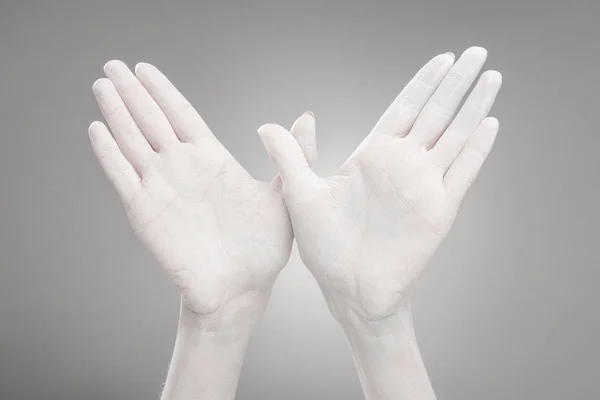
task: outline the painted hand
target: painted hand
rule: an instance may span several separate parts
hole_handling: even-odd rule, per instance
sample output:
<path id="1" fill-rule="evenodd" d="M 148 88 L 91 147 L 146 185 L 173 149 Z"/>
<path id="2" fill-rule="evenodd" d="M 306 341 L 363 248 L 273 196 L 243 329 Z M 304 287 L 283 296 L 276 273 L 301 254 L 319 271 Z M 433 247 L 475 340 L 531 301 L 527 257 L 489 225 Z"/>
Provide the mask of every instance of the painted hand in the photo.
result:
<path id="1" fill-rule="evenodd" d="M 105 64 L 106 77 L 95 82 L 92 89 L 113 136 L 102 122 L 93 122 L 89 129 L 90 139 L 97 158 L 122 199 L 134 231 L 163 267 L 182 293 L 183 304 L 196 314 L 218 324 L 238 318 L 245 312 L 244 318 L 253 319 L 262 312 L 276 277 L 288 260 L 293 239 L 289 216 L 280 192 L 281 186 L 278 178 L 271 184 L 253 179 L 215 137 L 197 112 L 164 75 L 152 65 L 144 63 L 137 64 L 134 74 L 123 62 L 115 60 Z M 313 115 L 305 113 L 294 124 L 291 130 L 306 159 L 312 161 L 316 156 Z"/>
<path id="2" fill-rule="evenodd" d="M 486 49 L 472 46 L 454 64 L 454 56 L 449 53 L 437 56 L 427 63 L 408 84 L 383 115 L 366 138 L 333 176 L 320 178 L 308 167 L 309 163 L 292 135 L 279 125 L 268 124 L 261 127 L 259 133 L 282 178 L 284 196 L 291 218 L 301 258 L 316 278 L 335 317 L 342 322 L 352 318 L 362 320 L 380 320 L 395 313 L 402 305 L 403 294 L 410 283 L 416 279 L 452 225 L 462 198 L 475 178 L 494 142 L 498 129 L 498 120 L 487 116 L 501 85 L 501 74 L 495 71 L 484 72 L 464 104 L 457 113 L 461 101 L 475 80 L 486 59 Z"/>

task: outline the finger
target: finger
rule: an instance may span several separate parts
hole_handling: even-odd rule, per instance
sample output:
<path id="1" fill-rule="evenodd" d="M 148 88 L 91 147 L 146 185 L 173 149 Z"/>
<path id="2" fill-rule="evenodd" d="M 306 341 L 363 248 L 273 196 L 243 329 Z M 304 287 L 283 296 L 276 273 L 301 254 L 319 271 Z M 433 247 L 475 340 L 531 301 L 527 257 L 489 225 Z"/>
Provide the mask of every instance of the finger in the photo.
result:
<path id="1" fill-rule="evenodd" d="M 318 179 L 312 170 L 300 146 L 290 132 L 278 125 L 274 124 L 265 124 L 258 129 L 259 135 L 270 157 L 276 165 L 280 175 L 284 192 L 293 195 L 316 179 Z"/>
<path id="2" fill-rule="evenodd" d="M 407 137 L 428 149 L 432 147 L 452 119 L 463 98 L 475 80 L 487 57 L 487 51 L 480 47 L 471 47 L 464 52 L 447 74 L 426 104 Z"/>
<path id="3" fill-rule="evenodd" d="M 307 111 L 300 116 L 293 124 L 290 131 L 300 146 L 305 157 L 309 165 L 311 165 L 316 161 L 317 155 L 317 151 L 315 133 L 315 118 L 313 112 Z"/>
<path id="4" fill-rule="evenodd" d="M 138 63 L 135 68 L 136 75 L 153 98 L 163 111 L 165 115 L 170 122 L 180 140 L 184 142 L 191 142 L 203 137 L 212 136 L 211 131 L 195 109 L 189 102 L 175 87 L 168 79 L 168 78 L 152 65 L 147 63 Z"/>
<path id="5" fill-rule="evenodd" d="M 114 139 L 104 124 L 95 120 L 90 126 L 88 130 L 90 141 L 94 152 L 99 162 L 109 179 L 113 184 L 120 197 L 125 204 L 129 203 L 133 195 L 140 186 L 140 178 L 133 167 L 122 153 Z"/>
<path id="6" fill-rule="evenodd" d="M 116 141 L 123 154 L 132 165 L 140 176 L 142 175 L 142 168 L 147 160 L 156 154 L 146 139 L 133 119 L 124 103 L 110 79 L 102 78 L 96 81 L 92 88 L 101 111 L 110 128 L 114 135 Z"/>
<path id="7" fill-rule="evenodd" d="M 454 58 L 454 53 L 445 53 L 435 57 L 422 67 L 395 99 L 378 121 L 372 130 L 372 134 L 391 134 L 400 137 L 406 136 L 422 108 L 453 64 Z"/>
<path id="8" fill-rule="evenodd" d="M 111 60 L 104 67 L 105 74 L 113 83 L 128 109 L 134 120 L 154 150 L 159 151 L 163 148 L 178 141 L 177 137 L 168 120 L 161 109 L 148 92 L 127 66 L 126 64 L 118 60 Z"/>
<path id="9" fill-rule="evenodd" d="M 500 89 L 502 82 L 502 76 L 499 72 L 490 70 L 483 73 L 476 86 L 463 105 L 456 117 L 440 138 L 431 151 L 433 156 L 437 159 L 439 164 L 443 170 L 445 172 L 456 158 L 471 135 L 481 122 L 488 114 Z"/>
<path id="10" fill-rule="evenodd" d="M 300 116 L 292 125 L 290 132 L 300 146 L 309 165 L 312 165 L 316 158 L 317 154 L 315 139 L 315 123 L 314 114 L 308 110 Z M 278 174 L 270 185 L 274 189 L 281 192 L 282 184 L 279 174 Z"/>
<path id="11" fill-rule="evenodd" d="M 457 207 L 461 201 L 478 174 L 494 143 L 499 127 L 498 119 L 489 116 L 482 121 L 468 141 L 444 177 L 443 185 L 451 200 Z"/>

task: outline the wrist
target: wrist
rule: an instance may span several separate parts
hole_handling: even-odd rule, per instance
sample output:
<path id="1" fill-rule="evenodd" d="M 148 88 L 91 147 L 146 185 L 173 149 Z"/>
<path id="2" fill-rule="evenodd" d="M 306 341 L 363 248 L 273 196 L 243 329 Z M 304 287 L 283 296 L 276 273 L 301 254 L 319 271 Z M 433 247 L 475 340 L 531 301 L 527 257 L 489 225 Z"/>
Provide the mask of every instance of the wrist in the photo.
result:
<path id="1" fill-rule="evenodd" d="M 435 395 L 418 347 L 409 303 L 404 300 L 404 306 L 400 308 L 394 313 L 383 318 L 366 318 L 362 315 L 355 315 L 353 311 L 347 312 L 347 318 L 341 323 L 349 343 L 357 369 L 367 400 L 390 399 L 420 399 L 435 400 Z"/>
<path id="2" fill-rule="evenodd" d="M 366 310 L 356 301 L 342 301 L 326 295 L 325 298 L 329 308 L 337 322 L 340 324 L 346 333 L 352 333 L 364 335 L 377 336 L 396 335 L 407 329 L 412 329 L 411 307 L 409 302 L 405 296 L 399 296 L 397 301 L 392 305 L 386 306 L 385 312 L 381 312 L 373 313 L 372 310 Z"/>
<path id="3" fill-rule="evenodd" d="M 257 318 L 240 318 L 239 312 L 245 308 L 237 309 L 229 308 L 221 310 L 221 315 L 200 315 L 192 311 L 182 300 L 179 323 L 171 364 L 161 399 L 165 400 L 194 399 L 234 399 L 238 380 L 242 365 L 245 351 Z M 249 315 L 248 309 L 242 314 Z M 252 308 L 258 307 L 252 302 Z"/>
<path id="4" fill-rule="evenodd" d="M 251 330 L 261 318 L 267 306 L 270 293 L 255 291 L 238 295 L 218 307 L 214 310 L 210 312 L 199 313 L 182 297 L 180 315 L 180 329 L 185 329 L 194 333 L 208 336 L 213 335 L 219 335 L 224 337 L 236 335 Z"/>

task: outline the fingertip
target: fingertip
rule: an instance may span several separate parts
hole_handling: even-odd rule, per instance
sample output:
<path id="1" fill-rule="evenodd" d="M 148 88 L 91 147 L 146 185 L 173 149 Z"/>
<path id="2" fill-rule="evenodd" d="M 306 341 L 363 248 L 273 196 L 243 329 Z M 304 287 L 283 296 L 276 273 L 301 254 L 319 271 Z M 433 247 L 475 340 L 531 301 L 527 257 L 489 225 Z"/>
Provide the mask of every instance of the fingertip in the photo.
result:
<path id="1" fill-rule="evenodd" d="M 447 52 L 442 55 L 450 56 L 453 60 L 455 57 L 455 53 L 451 52 Z"/>
<path id="2" fill-rule="evenodd" d="M 134 70 L 134 72 L 137 74 L 141 72 L 147 71 L 151 66 L 149 63 L 143 62 L 139 62 L 135 65 Z"/>
<path id="3" fill-rule="evenodd" d="M 266 134 L 269 134 L 278 131 L 283 130 L 284 128 L 277 124 L 271 123 L 267 123 L 262 125 L 257 129 L 258 134 L 262 136 Z"/>
<path id="4" fill-rule="evenodd" d="M 97 94 L 98 91 L 100 86 L 102 85 L 102 79 L 106 79 L 104 78 L 98 78 L 100 79 L 96 79 L 92 85 L 92 92 L 95 94 Z"/>
<path id="5" fill-rule="evenodd" d="M 261 135 L 269 131 L 270 129 L 269 124 L 263 124 L 257 129 L 257 133 L 260 135 Z"/>
<path id="6" fill-rule="evenodd" d="M 103 123 L 99 121 L 94 121 L 89 125 L 88 130 L 88 136 L 90 140 L 90 142 L 94 145 L 98 142 L 105 129 L 105 127 Z"/>
<path id="7" fill-rule="evenodd" d="M 94 94 L 98 95 L 103 89 L 107 87 L 107 85 L 111 85 L 112 84 L 110 80 L 104 77 L 105 78 L 100 78 L 95 81 L 92 86 L 92 90 Z"/>
<path id="8" fill-rule="evenodd" d="M 297 118 L 292 125 L 289 131 L 293 133 L 299 130 L 301 131 L 314 130 L 315 120 L 314 115 L 311 111 L 306 111 Z"/>
<path id="9" fill-rule="evenodd" d="M 272 127 L 273 124 L 262 124 L 257 130 L 257 132 L 261 140 L 266 144 L 269 136 L 271 135 Z"/>
<path id="10" fill-rule="evenodd" d="M 94 121 L 89 125 L 88 130 L 88 132 L 90 135 L 96 130 L 98 126 L 96 125 L 101 124 L 103 124 L 99 121 Z"/>
<path id="11" fill-rule="evenodd" d="M 315 140 L 316 131 L 315 126 L 316 124 L 313 112 L 307 111 L 300 116 L 293 124 L 290 130 L 290 132 L 300 146 L 309 165 L 317 158 L 317 154 Z"/>
<path id="12" fill-rule="evenodd" d="M 114 68 L 115 64 L 116 64 L 120 61 L 118 60 L 114 59 L 106 62 L 103 67 L 103 70 L 105 73 L 110 70 Z"/>
<path id="13" fill-rule="evenodd" d="M 456 57 L 454 53 L 452 52 L 447 52 L 445 53 L 440 55 L 440 61 L 439 61 L 442 67 L 448 68 L 454 64 Z"/>
<path id="14" fill-rule="evenodd" d="M 430 60 L 423 68 L 430 64 L 435 63 L 440 66 L 442 66 L 448 64 L 450 65 L 454 63 L 455 57 L 454 53 L 450 52 L 445 52 L 447 53 L 442 53 L 437 55 Z"/>
<path id="15" fill-rule="evenodd" d="M 315 117 L 313 112 L 307 111 L 302 114 L 292 126 L 292 130 L 299 128 L 304 131 L 314 131 L 316 122 Z"/>
<path id="16" fill-rule="evenodd" d="M 503 78 L 502 75 L 499 71 L 495 70 L 488 70 L 483 74 L 484 80 L 485 78 L 486 83 L 501 86 Z"/>
<path id="17" fill-rule="evenodd" d="M 486 117 L 485 121 L 488 127 L 492 130 L 497 131 L 499 128 L 499 121 L 497 118 L 493 117 Z"/>
<path id="18" fill-rule="evenodd" d="M 486 62 L 487 58 L 487 54 L 488 54 L 486 49 L 480 46 L 473 46 L 466 49 L 461 55 L 459 61 L 462 60 L 463 63 L 472 63 L 475 65 L 482 65 Z"/>
<path id="19" fill-rule="evenodd" d="M 106 75 L 116 74 L 115 73 L 124 67 L 125 68 L 127 68 L 126 64 L 122 61 L 120 60 L 114 59 L 109 61 L 104 65 L 103 69 Z"/>
<path id="20" fill-rule="evenodd" d="M 487 49 L 481 46 L 471 46 L 465 50 L 464 54 L 468 54 L 466 53 L 477 55 L 484 57 L 488 56 L 487 55 Z"/>

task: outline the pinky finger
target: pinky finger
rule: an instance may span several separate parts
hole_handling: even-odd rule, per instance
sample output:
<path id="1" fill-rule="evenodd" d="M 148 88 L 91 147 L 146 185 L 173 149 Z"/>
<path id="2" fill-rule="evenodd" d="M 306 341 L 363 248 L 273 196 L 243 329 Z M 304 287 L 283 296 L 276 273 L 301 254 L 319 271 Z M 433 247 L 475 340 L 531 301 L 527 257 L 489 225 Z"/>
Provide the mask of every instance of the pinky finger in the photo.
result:
<path id="1" fill-rule="evenodd" d="M 90 125 L 88 131 L 91 144 L 94 152 L 98 160 L 109 179 L 113 184 L 121 199 L 126 205 L 130 202 L 133 195 L 140 185 L 140 178 L 133 167 L 122 153 L 111 134 L 103 123 L 96 121 Z"/>
<path id="2" fill-rule="evenodd" d="M 493 117 L 486 117 L 479 125 L 447 172 L 444 178 L 444 188 L 452 200 L 458 206 L 471 185 L 477 176 L 495 141 L 499 127 L 499 123 L 497 119 Z"/>

